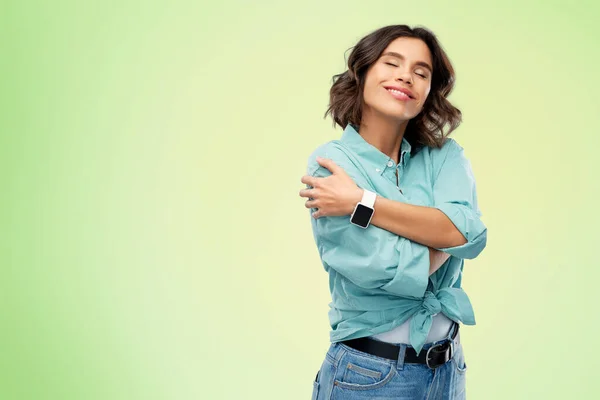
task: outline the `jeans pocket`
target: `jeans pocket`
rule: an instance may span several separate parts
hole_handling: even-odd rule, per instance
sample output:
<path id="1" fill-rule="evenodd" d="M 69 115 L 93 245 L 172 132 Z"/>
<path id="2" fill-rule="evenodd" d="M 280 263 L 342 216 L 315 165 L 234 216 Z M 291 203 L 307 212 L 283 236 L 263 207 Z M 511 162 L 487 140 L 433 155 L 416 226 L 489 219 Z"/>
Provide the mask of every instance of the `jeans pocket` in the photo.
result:
<path id="1" fill-rule="evenodd" d="M 387 362 L 368 356 L 362 356 L 354 352 L 348 351 L 341 359 L 338 366 L 344 370 L 338 373 L 339 379 L 335 380 L 334 384 L 341 388 L 353 390 L 366 390 L 379 388 L 387 384 L 394 376 L 397 372 L 393 362 Z"/>
<path id="2" fill-rule="evenodd" d="M 371 384 L 379 382 L 381 379 L 382 372 L 380 371 L 365 368 L 351 362 L 348 362 L 346 366 L 342 380 L 345 382 L 352 382 L 360 384 Z"/>
<path id="3" fill-rule="evenodd" d="M 467 370 L 467 365 L 465 359 L 463 350 L 462 345 L 462 343 L 459 343 L 459 345 L 455 347 L 455 353 L 452 359 L 453 364 L 456 372 L 459 374 L 465 374 Z"/>
<path id="4" fill-rule="evenodd" d="M 319 373 L 318 371 L 317 374 L 313 383 L 313 388 L 311 400 L 317 400 L 319 389 L 320 384 L 319 383 Z"/>

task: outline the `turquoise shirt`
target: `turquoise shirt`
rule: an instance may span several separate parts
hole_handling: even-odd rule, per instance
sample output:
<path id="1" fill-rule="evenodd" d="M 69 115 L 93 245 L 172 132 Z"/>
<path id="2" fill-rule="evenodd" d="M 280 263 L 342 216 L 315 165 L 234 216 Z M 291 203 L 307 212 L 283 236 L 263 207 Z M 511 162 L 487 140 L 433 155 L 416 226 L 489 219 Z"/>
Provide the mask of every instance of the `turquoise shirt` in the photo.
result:
<path id="1" fill-rule="evenodd" d="M 487 229 L 482 221 L 477 202 L 475 179 L 462 147 L 453 138 L 448 138 L 442 148 L 422 147 L 416 151 L 406 139 L 402 140 L 399 163 L 365 141 L 352 124 L 348 124 L 339 140 L 333 140 L 319 146 L 308 158 L 307 174 L 317 177 L 330 177 L 331 172 L 317 163 L 316 156 L 331 159 L 347 173 L 359 187 L 372 191 L 385 198 L 406 203 L 437 208 L 445 213 L 467 240 L 464 245 L 437 249 L 450 254 L 449 259 L 429 278 L 429 248 L 371 224 L 365 229 L 350 223 L 350 216 L 327 216 L 311 219 L 313 234 L 324 269 L 329 275 L 329 287 L 332 301 L 329 305 L 330 341 L 334 342 L 386 332 L 410 319 L 410 343 L 418 353 L 425 342 L 432 323 L 432 317 L 440 312 L 456 322 L 469 325 L 475 325 L 474 313 L 468 295 L 461 287 L 461 278 L 465 259 L 473 259 L 485 248 L 487 239 Z M 399 176 L 399 186 L 396 185 L 396 169 Z M 311 214 L 318 209 L 310 208 Z"/>

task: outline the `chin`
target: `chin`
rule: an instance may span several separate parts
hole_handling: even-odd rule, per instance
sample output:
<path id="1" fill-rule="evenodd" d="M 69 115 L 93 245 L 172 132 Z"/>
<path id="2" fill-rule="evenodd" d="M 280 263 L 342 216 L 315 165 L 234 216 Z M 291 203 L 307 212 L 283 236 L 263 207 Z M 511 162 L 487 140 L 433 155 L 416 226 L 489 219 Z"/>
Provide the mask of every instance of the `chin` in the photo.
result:
<path id="1" fill-rule="evenodd" d="M 407 109 L 405 105 L 399 102 L 395 101 L 390 102 L 386 101 L 381 101 L 374 104 L 366 104 L 366 106 L 376 113 L 386 118 L 402 121 L 408 120 L 412 118 L 418 114 L 414 114 L 411 110 Z"/>
<path id="2" fill-rule="evenodd" d="M 392 107 L 394 108 L 380 109 L 380 114 L 381 114 L 393 119 L 403 121 L 412 119 L 415 115 L 410 114 L 405 111 L 402 107 Z"/>

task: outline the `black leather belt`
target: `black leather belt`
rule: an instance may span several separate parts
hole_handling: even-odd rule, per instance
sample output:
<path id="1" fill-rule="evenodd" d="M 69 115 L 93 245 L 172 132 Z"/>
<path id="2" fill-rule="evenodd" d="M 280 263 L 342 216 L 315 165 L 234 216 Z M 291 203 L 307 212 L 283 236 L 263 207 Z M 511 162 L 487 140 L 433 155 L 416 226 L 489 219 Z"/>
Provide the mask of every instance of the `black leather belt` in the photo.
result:
<path id="1" fill-rule="evenodd" d="M 451 339 L 449 339 L 430 347 L 427 351 L 421 351 L 418 356 L 414 348 L 406 346 L 406 350 L 404 360 L 405 363 L 411 363 L 426 364 L 429 368 L 434 369 L 444 364 L 453 358 L 454 352 L 454 346 L 459 343 L 455 340 L 459 330 L 459 323 L 453 322 L 456 326 Z M 362 352 L 396 361 L 398 360 L 399 352 L 401 348 L 400 345 L 380 341 L 367 337 L 358 338 L 339 342 L 340 343 Z"/>

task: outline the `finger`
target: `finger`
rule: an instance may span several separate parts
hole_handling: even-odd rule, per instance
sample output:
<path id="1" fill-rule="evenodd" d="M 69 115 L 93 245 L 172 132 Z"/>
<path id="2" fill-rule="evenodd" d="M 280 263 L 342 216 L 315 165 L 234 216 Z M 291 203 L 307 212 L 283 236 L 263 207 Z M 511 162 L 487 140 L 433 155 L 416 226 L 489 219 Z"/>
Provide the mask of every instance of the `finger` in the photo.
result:
<path id="1" fill-rule="evenodd" d="M 318 179 L 322 179 L 323 178 L 319 178 L 308 175 L 304 175 L 301 179 L 301 182 L 311 186 L 316 188 Z"/>
<path id="2" fill-rule="evenodd" d="M 318 204 L 317 207 L 317 211 L 311 215 L 317 219 L 322 217 L 326 217 L 328 214 L 325 210 L 318 208 Z"/>
<path id="3" fill-rule="evenodd" d="M 299 195 L 300 197 L 304 197 L 315 198 L 316 196 L 316 190 L 314 189 L 303 189 L 299 191 Z"/>
<path id="4" fill-rule="evenodd" d="M 327 158 L 317 157 L 317 162 L 322 166 L 328 169 L 333 174 L 339 173 L 343 171 L 343 169 L 339 166 L 332 160 Z"/>
<path id="5" fill-rule="evenodd" d="M 308 208 L 318 208 L 318 205 L 316 200 L 312 199 L 305 201 L 305 207 Z"/>

